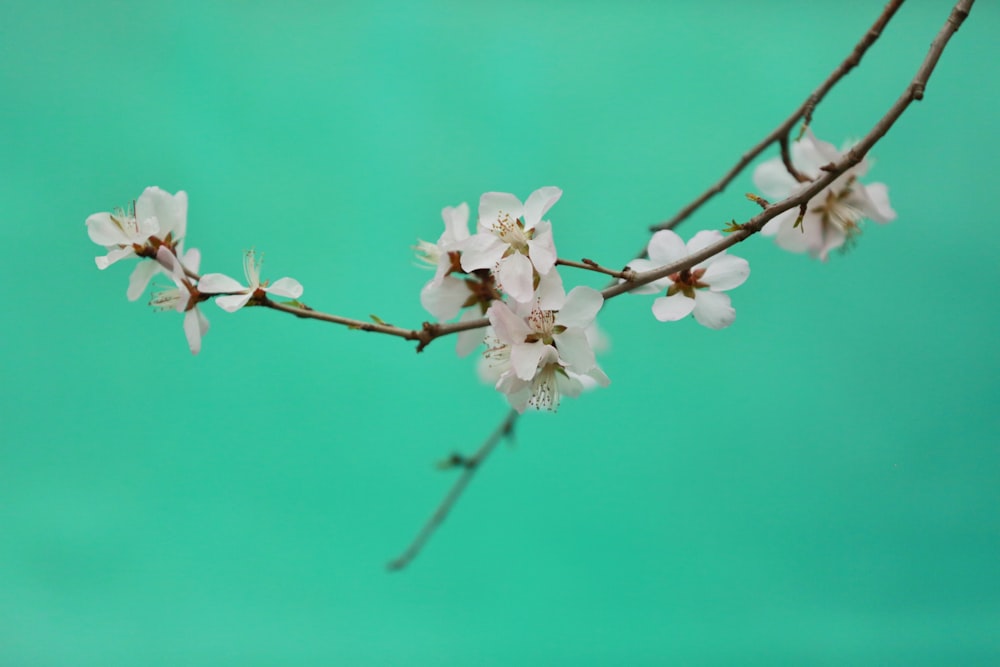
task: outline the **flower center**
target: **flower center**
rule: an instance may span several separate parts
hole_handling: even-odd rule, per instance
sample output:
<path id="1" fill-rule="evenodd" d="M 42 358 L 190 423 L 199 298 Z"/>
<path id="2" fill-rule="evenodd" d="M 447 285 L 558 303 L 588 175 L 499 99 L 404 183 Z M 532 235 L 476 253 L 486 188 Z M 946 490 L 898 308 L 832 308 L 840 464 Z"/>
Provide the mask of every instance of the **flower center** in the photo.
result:
<path id="1" fill-rule="evenodd" d="M 671 296 L 679 292 L 690 298 L 694 298 L 696 289 L 701 289 L 710 287 L 707 283 L 702 283 L 701 279 L 707 269 L 704 268 L 693 269 L 685 269 L 677 273 L 670 275 L 669 278 L 673 283 L 667 292 L 667 296 Z"/>
<path id="2" fill-rule="evenodd" d="M 492 227 L 493 231 L 501 240 L 510 245 L 514 251 L 527 255 L 529 251 L 528 246 L 528 242 L 533 235 L 533 230 L 525 231 L 523 220 L 511 218 L 510 214 L 501 210 L 497 218 Z"/>
<path id="3" fill-rule="evenodd" d="M 555 346 L 553 335 L 564 332 L 566 327 L 555 325 L 556 311 L 536 309 L 531 312 L 526 321 L 533 331 L 525 339 L 526 343 L 542 342 L 547 345 Z"/>
<path id="4" fill-rule="evenodd" d="M 134 202 L 129 205 L 127 209 L 117 208 L 110 215 L 111 220 L 128 239 L 139 235 L 139 225 L 134 213 Z"/>

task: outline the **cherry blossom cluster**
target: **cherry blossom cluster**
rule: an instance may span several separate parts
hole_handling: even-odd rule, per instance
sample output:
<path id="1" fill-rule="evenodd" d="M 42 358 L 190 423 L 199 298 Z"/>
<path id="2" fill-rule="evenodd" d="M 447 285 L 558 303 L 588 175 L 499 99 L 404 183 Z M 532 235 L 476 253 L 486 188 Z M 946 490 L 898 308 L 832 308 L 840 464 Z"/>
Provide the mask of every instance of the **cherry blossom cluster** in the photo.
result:
<path id="1" fill-rule="evenodd" d="M 559 259 L 548 214 L 563 194 L 557 186 L 537 188 L 523 203 L 513 193 L 487 192 L 480 197 L 474 234 L 469 232 L 470 208 L 466 203 L 442 209 L 444 230 L 435 244 L 420 240 L 415 248 L 417 259 L 435 272 L 420 292 L 421 305 L 440 322 L 458 321 L 456 351 L 463 357 L 484 345 L 479 372 L 520 412 L 528 408 L 555 410 L 562 396 L 577 397 L 585 387 L 607 386 L 610 380 L 596 361 L 601 337 L 595 321 L 607 299 L 625 290 L 600 291 L 583 285 L 566 291 L 558 267 L 564 265 L 611 274 L 633 294 L 657 295 L 650 308 L 657 321 L 678 321 L 690 315 L 700 324 L 713 330 L 730 326 L 737 315 L 727 292 L 745 283 L 751 270 L 747 261 L 719 249 L 701 261 L 670 274 L 664 267 L 679 264 L 724 240 L 723 231 L 701 230 L 686 241 L 669 229 L 654 233 L 643 257 L 631 260 L 621 272 Z M 91 239 L 107 251 L 95 259 L 100 270 L 125 259 L 136 261 L 126 293 L 128 300 L 138 300 L 154 277 L 161 274 L 173 284 L 154 290 L 150 303 L 156 310 L 183 312 L 183 328 L 191 351 L 197 354 L 210 324 L 198 306 L 211 298 L 224 311 L 233 312 L 249 305 L 273 305 L 268 296 L 292 299 L 285 306 L 315 313 L 299 301 L 304 289 L 296 280 L 285 277 L 270 283 L 260 279 L 261 257 L 252 250 L 244 253 L 245 284 L 221 273 L 198 274 L 201 257 L 197 249 L 185 248 L 188 195 L 149 187 L 128 208 L 94 214 L 85 221 Z M 826 260 L 830 253 L 858 235 L 862 218 L 884 223 L 895 219 L 884 183 L 861 184 L 870 164 L 863 159 L 810 199 L 807 206 L 790 209 L 774 217 L 760 230 L 786 249 Z M 754 172 L 754 184 L 769 197 L 786 198 L 803 191 L 846 154 L 807 131 L 791 146 L 790 164 L 778 158 L 761 163 Z M 353 321 L 331 315 L 326 319 L 358 328 Z M 396 335 L 417 338 L 417 331 L 396 330 Z M 751 197 L 766 207 L 765 199 Z"/>
<path id="2" fill-rule="evenodd" d="M 108 254 L 94 258 L 98 267 L 102 270 L 125 258 L 139 260 L 131 274 L 126 295 L 130 301 L 139 300 L 156 274 L 166 274 L 174 285 L 153 292 L 150 305 L 159 311 L 175 311 L 184 313 L 183 328 L 191 353 L 196 354 L 200 351 L 202 338 L 209 328 L 209 321 L 199 309 L 199 304 L 214 296 L 218 306 L 228 312 L 233 312 L 269 293 L 296 300 L 303 292 L 302 285 L 292 278 L 282 278 L 271 284 L 260 280 L 260 258 L 252 249 L 246 252 L 244 258 L 244 273 L 248 284 L 244 286 L 234 279 L 218 273 L 199 276 L 200 252 L 194 248 L 184 250 L 187 222 L 188 195 L 183 190 L 172 195 L 155 186 L 147 188 L 128 208 L 92 214 L 85 222 L 91 240 L 105 247 Z"/>

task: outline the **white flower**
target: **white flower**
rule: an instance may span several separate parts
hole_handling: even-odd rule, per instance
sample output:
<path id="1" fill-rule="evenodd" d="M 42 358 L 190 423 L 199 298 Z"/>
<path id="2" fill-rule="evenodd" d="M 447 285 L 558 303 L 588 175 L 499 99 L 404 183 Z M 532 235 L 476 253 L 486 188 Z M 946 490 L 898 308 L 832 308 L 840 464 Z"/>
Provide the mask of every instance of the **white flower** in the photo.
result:
<path id="1" fill-rule="evenodd" d="M 541 188 L 532 193 L 524 204 L 512 194 L 495 192 L 484 193 L 480 199 L 477 233 L 464 243 L 461 259 L 462 268 L 468 272 L 478 269 L 490 269 L 494 273 L 501 288 L 515 301 L 523 304 L 538 300 L 544 308 L 558 309 L 565 294 L 557 272 L 553 271 L 557 257 L 550 222 L 541 219 L 562 195 L 560 188 L 550 186 Z M 540 282 L 536 293 L 536 275 Z"/>
<path id="2" fill-rule="evenodd" d="M 145 189 L 136 202 L 135 208 L 139 216 L 151 215 L 157 219 L 159 229 L 156 233 L 157 238 L 170 246 L 176 255 L 184 257 L 184 239 L 186 232 L 186 222 L 188 203 L 187 192 L 179 191 L 174 196 L 154 186 Z M 127 295 L 129 301 L 135 301 L 144 293 L 151 279 L 156 275 L 164 271 L 163 266 L 160 262 L 151 259 L 138 262 L 131 275 Z"/>
<path id="3" fill-rule="evenodd" d="M 108 252 L 105 256 L 96 257 L 95 261 L 98 268 L 102 270 L 122 259 L 136 255 L 136 246 L 142 247 L 151 236 L 159 231 L 159 224 L 157 218 L 151 215 L 141 215 L 148 212 L 139 209 L 138 201 L 127 209 L 117 209 L 112 212 L 95 213 L 87 218 L 86 223 L 90 240 L 105 247 Z"/>
<path id="4" fill-rule="evenodd" d="M 747 260 L 727 254 L 723 251 L 688 269 L 635 289 L 635 293 L 655 293 L 667 287 L 667 296 L 656 299 L 651 307 L 654 315 L 659 321 L 677 321 L 692 313 L 700 324 L 713 329 L 723 329 L 735 321 L 735 313 L 728 295 L 721 293 L 741 285 L 750 274 Z M 635 259 L 629 265 L 633 270 L 643 272 L 673 263 L 697 252 L 723 238 L 721 231 L 699 231 L 687 244 L 673 231 L 661 230 L 653 235 L 647 249 L 649 259 Z"/>
<path id="5" fill-rule="evenodd" d="M 811 256 L 826 260 L 830 251 L 842 246 L 846 241 L 861 232 L 859 224 L 862 219 L 870 219 L 882 224 L 895 220 L 896 214 L 890 205 L 887 186 L 881 183 L 863 185 L 857 180 L 866 174 L 871 164 L 867 159 L 863 159 L 811 199 L 800 225 L 794 225 L 801 211 L 795 208 L 778 215 L 763 228 L 763 235 L 776 236 L 777 245 L 792 252 L 808 252 Z M 814 180 L 824 174 L 821 167 L 841 159 L 847 151 L 839 151 L 831 144 L 817 139 L 810 129 L 806 131 L 802 138 L 791 146 L 791 163 L 802 175 Z M 785 199 L 808 187 L 809 183 L 799 183 L 788 172 L 780 158 L 774 158 L 759 165 L 752 174 L 755 185 L 767 196 L 777 199 Z"/>
<path id="6" fill-rule="evenodd" d="M 598 366 L 587 333 L 603 303 L 603 297 L 598 291 L 588 287 L 577 287 L 567 295 L 563 308 L 558 311 L 546 310 L 536 306 L 525 314 L 526 306 L 517 303 L 517 313 L 504 302 L 494 302 L 487 312 L 494 334 L 489 338 L 486 356 L 492 369 L 485 372 L 496 377 L 496 388 L 506 395 L 511 406 L 522 412 L 529 404 L 539 408 L 556 409 L 561 394 L 577 396 L 584 386 L 578 376 L 587 375 L 606 387 L 608 378 Z"/>
<path id="7" fill-rule="evenodd" d="M 456 207 L 445 207 L 442 211 L 445 229 L 436 245 L 420 240 L 415 248 L 418 260 L 435 269 L 435 276 L 423 287 L 420 297 L 423 307 L 439 320 L 449 320 L 456 316 L 460 310 L 468 305 L 473 293 L 465 280 L 451 276 L 452 272 L 458 271 L 464 273 L 459 262 L 462 243 L 470 237 L 468 229 L 469 207 L 465 202 Z"/>
<path id="8" fill-rule="evenodd" d="M 209 328 L 209 323 L 198 307 L 197 301 L 192 302 L 192 293 L 189 281 L 185 273 L 185 268 L 196 274 L 200 264 L 200 254 L 197 249 L 191 248 L 182 256 L 181 261 L 165 246 L 159 246 L 157 253 L 157 261 L 168 273 L 174 282 L 176 287 L 157 291 L 153 293 L 150 305 L 159 311 L 172 310 L 185 313 L 183 327 L 192 354 L 198 354 L 201 348 L 201 340 Z"/>
<path id="9" fill-rule="evenodd" d="M 216 303 L 227 312 L 234 312 L 246 305 L 258 290 L 284 297 L 296 299 L 302 295 L 303 287 L 298 281 L 287 277 L 279 279 L 272 284 L 260 282 L 260 268 L 261 260 L 252 249 L 245 253 L 244 262 L 244 273 L 249 286 L 245 287 L 233 278 L 217 273 L 205 274 L 198 283 L 198 292 L 210 294 L 226 294 L 216 298 Z"/>

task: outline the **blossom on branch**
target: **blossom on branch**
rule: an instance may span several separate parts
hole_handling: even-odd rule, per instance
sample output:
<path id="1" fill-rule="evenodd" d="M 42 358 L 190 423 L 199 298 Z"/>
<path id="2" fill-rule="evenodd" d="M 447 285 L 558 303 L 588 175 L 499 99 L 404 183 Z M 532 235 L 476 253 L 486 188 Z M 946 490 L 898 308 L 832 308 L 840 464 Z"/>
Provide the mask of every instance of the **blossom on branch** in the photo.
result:
<path id="1" fill-rule="evenodd" d="M 149 304 L 159 311 L 173 310 L 184 313 L 183 327 L 190 350 L 194 354 L 198 354 L 201 348 L 201 340 L 209 328 L 209 322 L 198 307 L 197 291 L 192 285 L 186 273 L 185 268 L 196 274 L 200 264 L 200 253 L 196 248 L 189 249 L 179 260 L 165 245 L 157 249 L 157 263 L 165 269 L 173 280 L 176 287 L 155 291 Z"/>
<path id="2" fill-rule="evenodd" d="M 866 174 L 872 163 L 866 158 L 840 176 L 811 199 L 800 221 L 800 208 L 794 208 L 780 214 L 766 224 L 761 233 L 767 236 L 775 236 L 778 246 L 793 252 L 806 253 L 825 261 L 830 252 L 861 233 L 860 223 L 862 219 L 869 219 L 879 223 L 889 223 L 897 217 L 890 204 L 887 185 L 881 183 L 863 184 L 857 180 Z M 790 151 L 791 163 L 798 172 L 810 180 L 815 180 L 824 174 L 823 167 L 841 160 L 848 150 L 839 151 L 831 144 L 818 139 L 808 128 L 800 140 L 792 143 Z M 789 172 L 780 158 L 775 158 L 758 165 L 753 174 L 754 184 L 766 195 L 775 199 L 783 199 L 796 194 L 809 186 L 809 182 L 799 183 Z"/>
<path id="3" fill-rule="evenodd" d="M 513 309 L 504 302 L 495 302 L 487 312 L 495 337 L 486 353 L 497 372 L 496 388 L 506 395 L 511 406 L 521 412 L 530 405 L 539 409 L 556 410 L 561 395 L 577 396 L 584 387 L 579 376 L 588 376 L 604 387 L 610 382 L 598 365 L 587 332 L 603 304 L 603 295 L 592 287 L 575 287 L 567 296 L 563 307 L 557 311 L 544 309 L 537 304 L 529 309 L 524 304 L 515 304 Z"/>
<path id="4" fill-rule="evenodd" d="M 723 251 L 690 268 L 632 290 L 635 294 L 655 294 L 666 288 L 666 296 L 657 298 L 652 305 L 652 313 L 659 321 L 677 321 L 692 314 L 700 324 L 713 329 L 721 329 L 733 324 L 735 313 L 728 295 L 721 293 L 739 286 L 748 278 L 750 270 L 748 262 Z M 715 230 L 699 231 L 687 244 L 672 230 L 661 230 L 654 234 L 647 247 L 648 259 L 635 259 L 628 266 L 636 271 L 644 272 L 679 261 L 722 239 L 722 233 Z"/>
<path id="5" fill-rule="evenodd" d="M 299 298 L 303 292 L 303 287 L 298 281 L 287 277 L 279 279 L 272 284 L 267 281 L 260 283 L 260 266 L 263 259 L 251 249 L 244 254 L 244 271 L 248 286 L 245 287 L 231 277 L 217 273 L 207 274 L 201 277 L 198 286 L 199 293 L 208 294 L 224 294 L 216 298 L 217 305 L 228 312 L 234 312 L 244 306 L 259 292 L 272 294 L 293 299 Z"/>
<path id="6" fill-rule="evenodd" d="M 558 187 L 548 186 L 535 190 L 524 204 L 512 194 L 495 192 L 484 193 L 480 199 L 477 232 L 464 243 L 460 266 L 468 273 L 478 269 L 488 269 L 493 272 L 501 289 L 518 303 L 539 302 L 542 308 L 558 309 L 566 296 L 558 272 L 554 270 L 557 256 L 550 223 L 542 218 L 561 196 L 562 192 Z"/>

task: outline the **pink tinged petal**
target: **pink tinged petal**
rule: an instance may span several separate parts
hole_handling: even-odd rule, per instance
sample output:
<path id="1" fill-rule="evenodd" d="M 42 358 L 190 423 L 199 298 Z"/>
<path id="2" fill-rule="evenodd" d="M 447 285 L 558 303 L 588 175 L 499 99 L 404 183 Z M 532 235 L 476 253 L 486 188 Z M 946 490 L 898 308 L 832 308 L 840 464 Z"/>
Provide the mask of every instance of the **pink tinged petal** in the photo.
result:
<path id="1" fill-rule="evenodd" d="M 463 245 L 461 260 L 462 269 L 468 273 L 478 269 L 492 269 L 498 263 L 509 246 L 497 237 L 491 233 L 479 233 L 469 238 Z"/>
<path id="2" fill-rule="evenodd" d="M 727 327 L 732 324 L 735 319 L 735 311 L 731 306 L 731 301 L 729 296 L 723 293 L 701 290 L 696 293 L 695 306 L 693 312 L 694 318 L 701 324 L 709 328 L 718 330 Z"/>
<path id="3" fill-rule="evenodd" d="M 469 207 L 467 203 L 463 202 L 458 207 L 445 207 L 442 211 L 442 216 L 445 226 L 445 231 L 439 239 L 438 244 L 443 247 L 466 240 L 470 235 L 468 227 L 469 211 Z"/>
<path id="4" fill-rule="evenodd" d="M 541 222 L 536 229 L 536 233 L 532 239 L 528 241 L 529 255 L 532 262 L 538 272 L 543 275 L 548 273 L 555 265 L 557 256 L 551 229 L 551 225 L 547 222 Z"/>
<path id="5" fill-rule="evenodd" d="M 201 342 L 202 338 L 209 328 L 209 322 L 196 306 L 185 313 L 183 325 L 186 338 L 192 354 L 198 354 L 201 348 Z"/>
<path id="6" fill-rule="evenodd" d="M 586 373 L 596 365 L 596 358 L 585 333 L 580 329 L 569 329 L 564 332 L 553 336 L 561 360 L 573 371 L 580 373 Z"/>
<path id="7" fill-rule="evenodd" d="M 91 240 L 96 243 L 103 246 L 108 246 L 129 243 L 128 239 L 111 219 L 111 215 L 107 212 L 96 213 L 88 217 L 85 223 L 88 230 L 88 235 Z"/>
<path id="8" fill-rule="evenodd" d="M 610 380 L 603 370 L 596 366 L 584 375 L 592 379 L 601 387 L 606 387 L 610 385 Z"/>
<path id="9" fill-rule="evenodd" d="M 695 234 L 686 244 L 687 255 L 692 255 L 721 240 L 723 236 L 721 232 L 717 230 L 702 230 Z"/>
<path id="10" fill-rule="evenodd" d="M 525 226 L 527 230 L 536 227 L 550 208 L 560 199 L 562 192 L 560 188 L 553 186 L 547 186 L 535 190 L 528 198 L 524 205 L 524 210 Z"/>
<path id="11" fill-rule="evenodd" d="M 583 392 L 584 385 L 579 378 L 566 375 L 562 373 L 555 374 L 557 388 L 559 394 L 575 399 Z"/>
<path id="12" fill-rule="evenodd" d="M 887 186 L 881 182 L 854 188 L 859 196 L 859 209 L 865 217 L 878 223 L 887 223 L 896 219 L 897 214 L 890 205 Z"/>
<path id="13" fill-rule="evenodd" d="M 195 274 L 199 271 L 201 258 L 200 251 L 194 247 L 186 251 L 182 257 L 183 266 Z"/>
<path id="14" fill-rule="evenodd" d="M 543 310 L 560 310 L 564 305 L 566 299 L 566 295 L 561 277 L 558 271 L 553 270 L 544 275 L 540 276 L 538 287 L 535 296 L 539 308 Z"/>
<path id="15" fill-rule="evenodd" d="M 155 218 L 159 224 L 159 232 L 163 237 L 168 233 L 172 233 L 174 239 L 183 238 L 186 232 L 186 221 L 188 201 L 186 192 L 181 191 L 173 195 L 157 187 L 153 186 L 146 188 L 136 201 L 135 210 L 137 220 L 141 221 Z"/>
<path id="16" fill-rule="evenodd" d="M 106 256 L 95 257 L 95 262 L 98 268 L 102 270 L 122 259 L 129 257 L 134 256 L 135 252 L 132 246 L 122 248 L 114 248 L 110 250 Z"/>
<path id="17" fill-rule="evenodd" d="M 134 301 L 141 297 L 153 276 L 160 272 L 162 266 L 156 261 L 140 261 L 136 266 L 130 276 L 127 297 L 129 301 Z"/>
<path id="18" fill-rule="evenodd" d="M 481 328 L 457 332 L 456 352 L 459 357 L 466 357 L 478 347 L 484 341 L 484 330 Z M 459 322 L 465 322 L 479 318 L 478 309 L 467 309 L 459 319 Z"/>
<path id="19" fill-rule="evenodd" d="M 654 282 L 645 284 L 629 291 L 633 294 L 655 294 L 666 288 L 672 282 L 665 278 Z M 637 273 L 646 272 L 660 267 L 661 265 L 650 260 L 644 259 L 634 259 L 627 266 Z"/>
<path id="20" fill-rule="evenodd" d="M 506 396 L 509 404 L 519 413 L 523 413 L 526 409 L 531 396 L 531 385 L 516 377 L 513 373 L 508 371 L 499 378 L 496 384 L 496 389 Z"/>
<path id="21" fill-rule="evenodd" d="M 688 251 L 681 237 L 671 230 L 662 230 L 655 233 L 650 240 L 647 249 L 650 260 L 658 266 L 663 266 L 682 259 L 688 255 Z"/>
<path id="22" fill-rule="evenodd" d="M 288 277 L 284 277 L 277 280 L 264 289 L 265 292 L 279 296 L 288 298 L 297 299 L 302 295 L 304 290 L 302 285 L 296 280 Z"/>
<path id="23" fill-rule="evenodd" d="M 725 291 L 737 287 L 745 282 L 750 273 L 749 264 L 745 259 L 726 254 L 716 257 L 715 261 L 707 268 L 700 281 L 709 285 L 711 291 Z"/>
<path id="24" fill-rule="evenodd" d="M 249 289 L 234 279 L 225 275 L 217 273 L 212 273 L 203 275 L 198 284 L 198 291 L 204 293 L 210 294 L 225 293 L 240 293 Z"/>
<path id="25" fill-rule="evenodd" d="M 442 283 L 435 285 L 433 281 L 427 283 L 421 291 L 420 300 L 423 307 L 432 315 L 439 320 L 449 320 L 456 316 L 470 296 L 470 291 L 465 281 L 450 276 L 443 279 Z"/>
<path id="26" fill-rule="evenodd" d="M 682 319 L 691 313 L 695 307 L 695 300 L 679 292 L 669 297 L 661 297 L 654 300 L 652 307 L 652 311 L 655 317 L 660 321 L 676 321 Z"/>
<path id="27" fill-rule="evenodd" d="M 807 129 L 802 138 L 791 145 L 790 150 L 792 163 L 800 172 L 811 178 L 815 178 L 822 174 L 820 167 L 838 160 L 843 155 L 832 144 L 818 139 L 813 133 L 811 129 Z"/>
<path id="28" fill-rule="evenodd" d="M 219 307 L 228 312 L 234 312 L 245 306 L 252 296 L 252 292 L 248 291 L 246 293 L 240 294 L 222 296 L 218 296 L 215 301 Z"/>
<path id="29" fill-rule="evenodd" d="M 509 345 L 522 343 L 531 332 L 530 328 L 524 320 L 516 314 L 504 302 L 494 302 L 487 311 L 487 315 L 500 341 Z"/>
<path id="30" fill-rule="evenodd" d="M 779 232 L 785 225 L 792 226 L 797 218 L 799 213 L 799 208 L 793 208 L 776 216 L 765 224 L 761 231 L 762 236 L 773 236 Z"/>
<path id="31" fill-rule="evenodd" d="M 512 368 L 517 376 L 526 381 L 531 380 L 535 375 L 537 371 L 539 363 L 548 346 L 540 342 L 533 343 L 524 343 L 512 345 L 510 357 Z"/>
<path id="32" fill-rule="evenodd" d="M 788 171 L 780 158 L 776 158 L 765 161 L 756 167 L 753 173 L 753 182 L 756 188 L 765 196 L 775 200 L 786 198 L 799 187 L 799 183 Z"/>
<path id="33" fill-rule="evenodd" d="M 524 208 L 520 200 L 511 193 L 489 192 L 482 195 L 479 204 L 477 229 L 481 233 L 493 233 L 493 226 L 499 220 L 508 216 L 511 222 L 524 215 Z"/>
<path id="34" fill-rule="evenodd" d="M 569 292 L 563 307 L 556 316 L 556 323 L 568 327 L 573 327 L 583 329 L 591 325 L 596 316 L 603 306 L 604 298 L 600 292 L 595 289 L 584 286 L 577 286 Z"/>
<path id="35" fill-rule="evenodd" d="M 515 252 L 511 255 L 500 260 L 496 276 L 502 290 L 508 294 L 513 300 L 523 303 L 531 301 L 534 296 L 533 273 L 533 267 L 530 260 L 524 255 Z"/>

